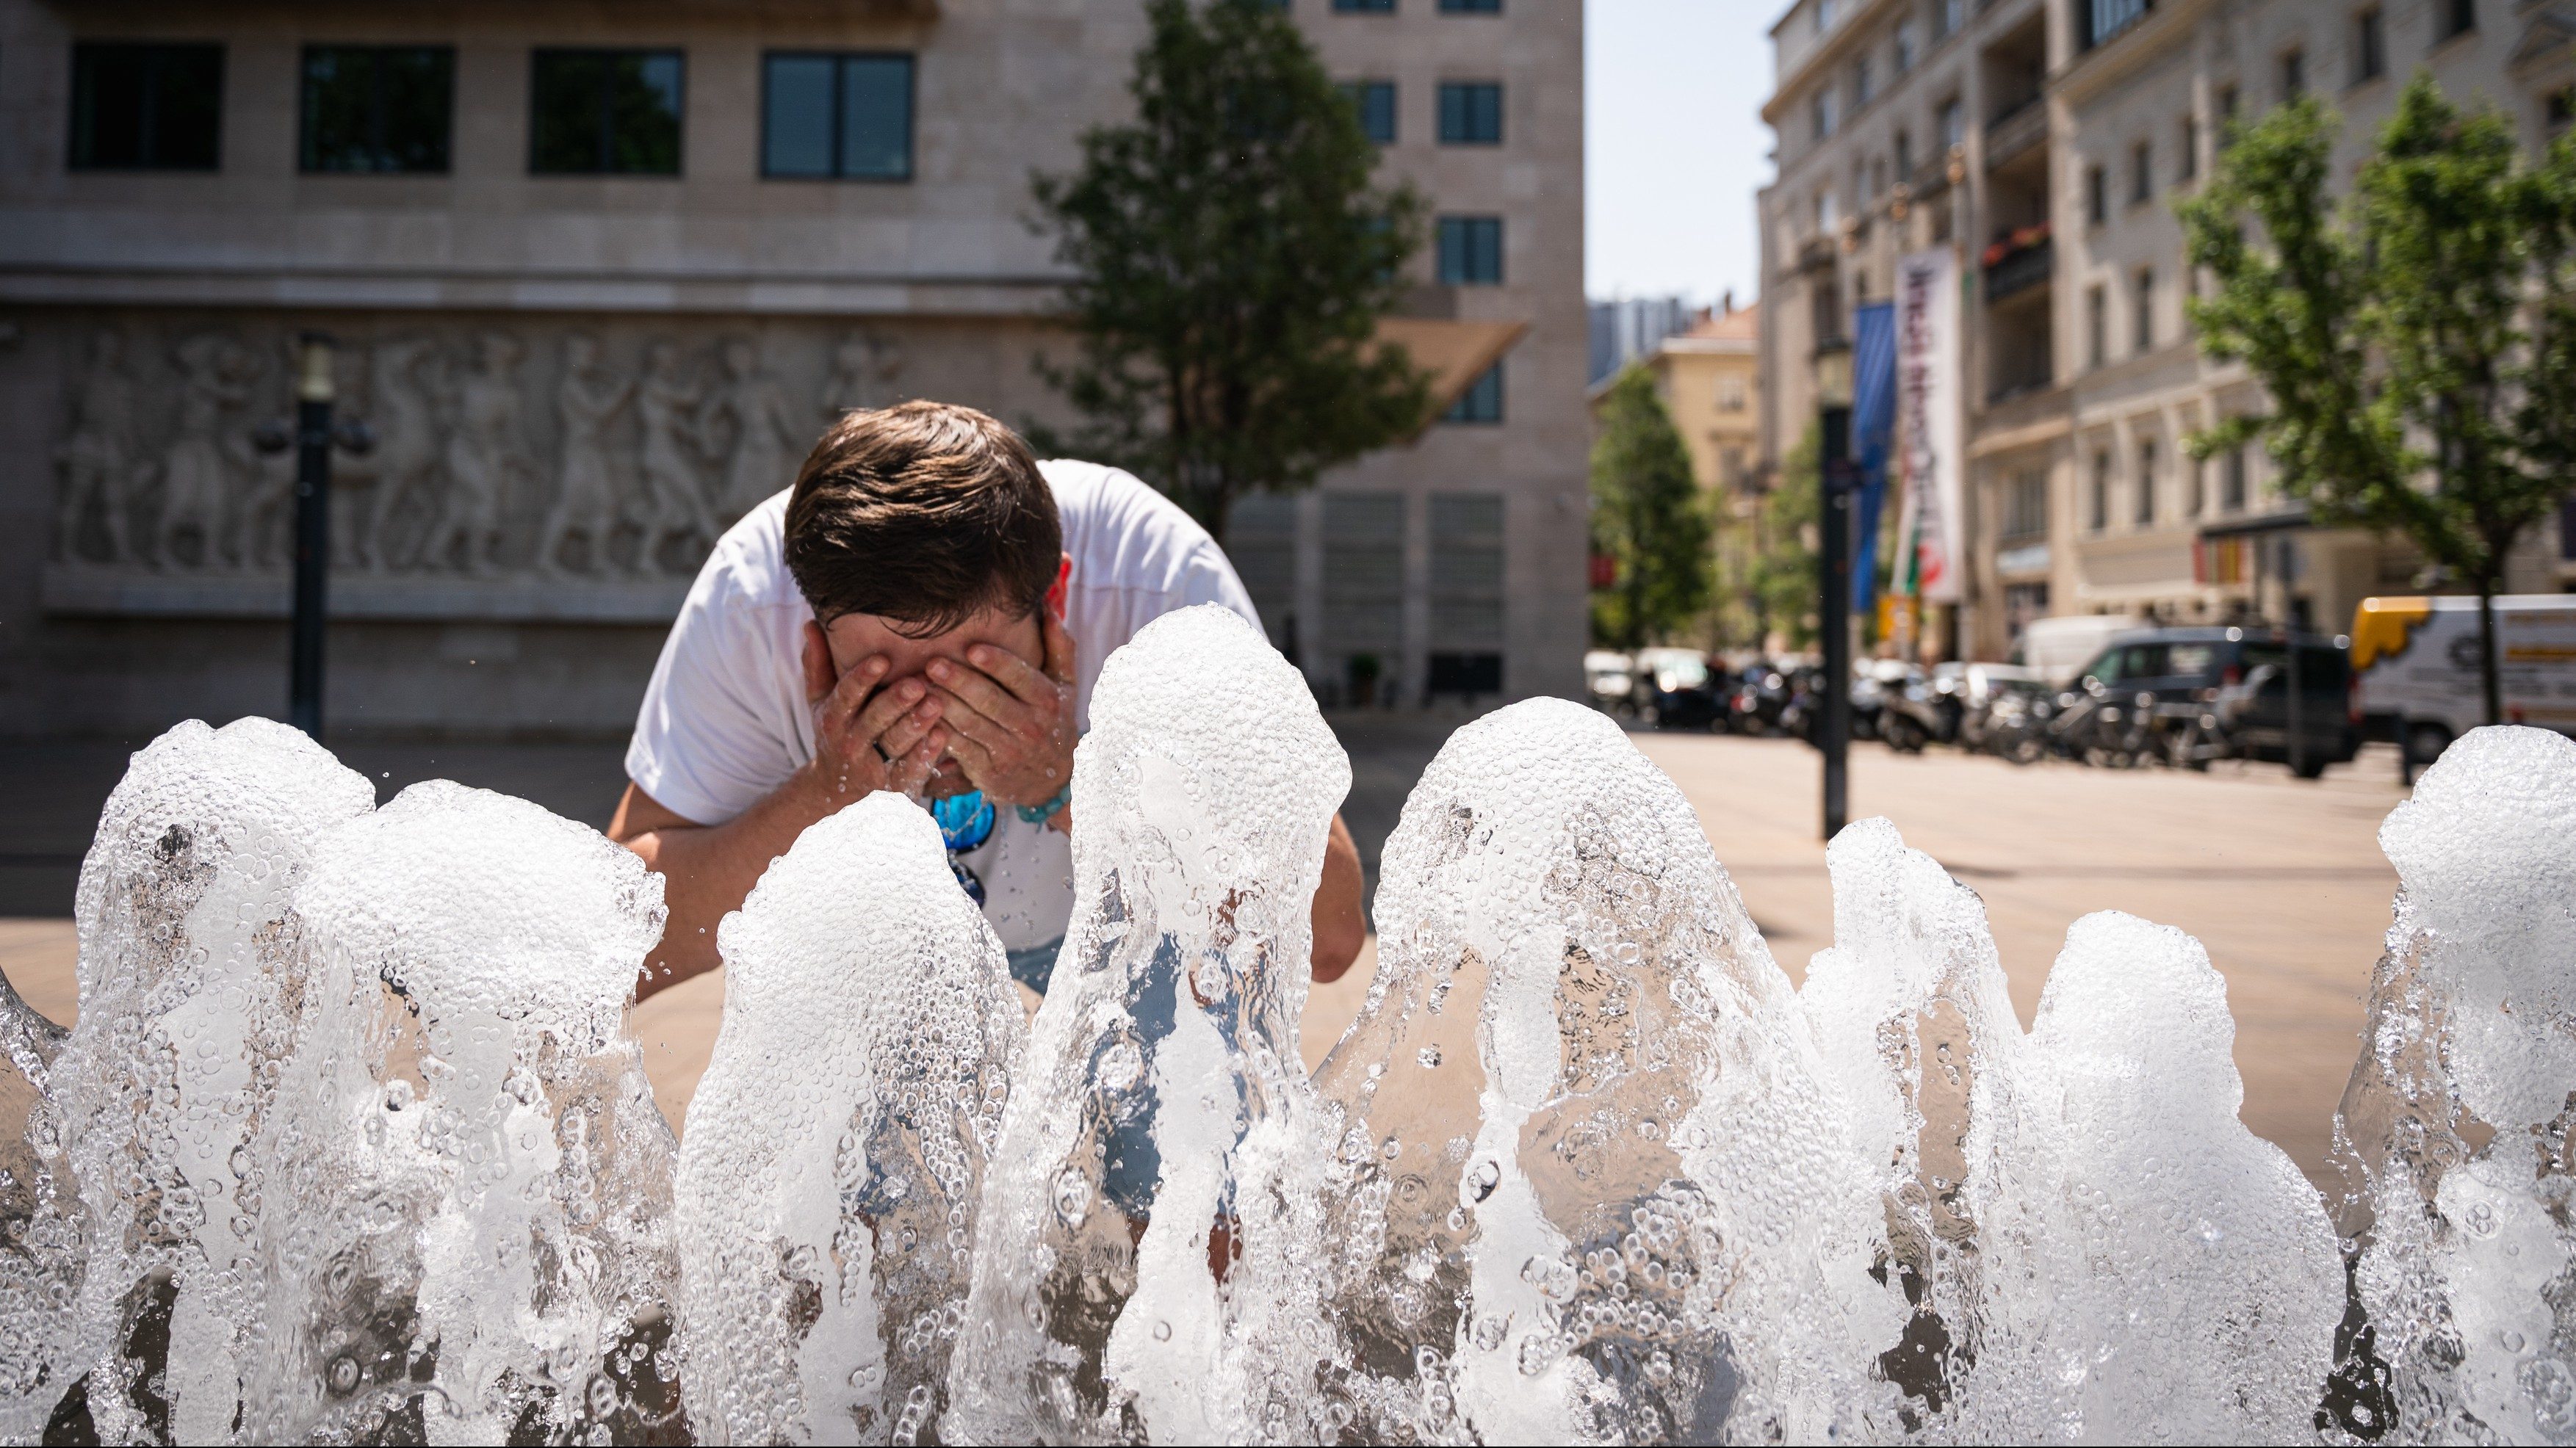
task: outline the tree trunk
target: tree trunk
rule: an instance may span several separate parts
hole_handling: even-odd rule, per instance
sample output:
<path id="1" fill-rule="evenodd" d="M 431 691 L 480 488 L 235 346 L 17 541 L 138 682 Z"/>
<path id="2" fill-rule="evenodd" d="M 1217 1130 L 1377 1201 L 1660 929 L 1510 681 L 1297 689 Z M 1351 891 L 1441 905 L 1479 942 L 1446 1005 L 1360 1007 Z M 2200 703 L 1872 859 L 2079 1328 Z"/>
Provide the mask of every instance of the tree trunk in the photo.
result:
<path id="1" fill-rule="evenodd" d="M 2503 724 L 2505 720 L 2501 699 L 2500 670 L 2493 602 L 2496 581 L 2492 575 L 2481 573 L 2476 580 L 2479 605 L 2480 667 L 2485 720 L 2488 725 Z"/>

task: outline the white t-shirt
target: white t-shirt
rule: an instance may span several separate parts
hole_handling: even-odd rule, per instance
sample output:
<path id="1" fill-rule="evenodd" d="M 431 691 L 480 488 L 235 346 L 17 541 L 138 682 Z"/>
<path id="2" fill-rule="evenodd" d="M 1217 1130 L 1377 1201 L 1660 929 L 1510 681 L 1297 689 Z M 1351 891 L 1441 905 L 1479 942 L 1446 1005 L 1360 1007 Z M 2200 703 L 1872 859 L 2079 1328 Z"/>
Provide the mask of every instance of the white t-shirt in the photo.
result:
<path id="1" fill-rule="evenodd" d="M 728 528 L 700 571 L 673 625 L 647 689 L 626 758 L 629 778 L 663 807 L 704 826 L 728 822 L 782 784 L 815 753 L 802 667 L 803 629 L 814 615 L 785 564 L 783 528 L 788 492 L 780 491 Z M 1259 625 L 1253 604 L 1220 548 L 1183 510 L 1123 470 L 1059 459 L 1039 464 L 1059 507 L 1064 551 L 1072 558 L 1065 625 L 1076 646 L 1076 726 L 1087 729 L 1090 696 L 1106 656 L 1164 612 L 1215 602 Z M 1016 952 L 1047 944 L 1063 934 L 1073 901 L 1069 844 L 1065 836 L 997 805 L 997 826 L 989 842 L 961 858 L 986 886 L 986 913 L 1005 947 Z"/>

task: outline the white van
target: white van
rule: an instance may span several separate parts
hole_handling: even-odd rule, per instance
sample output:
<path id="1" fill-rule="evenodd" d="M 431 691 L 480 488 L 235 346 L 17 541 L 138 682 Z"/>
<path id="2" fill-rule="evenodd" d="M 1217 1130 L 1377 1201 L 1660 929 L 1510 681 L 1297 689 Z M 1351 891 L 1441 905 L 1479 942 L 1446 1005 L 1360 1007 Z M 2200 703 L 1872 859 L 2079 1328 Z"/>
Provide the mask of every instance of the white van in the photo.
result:
<path id="1" fill-rule="evenodd" d="M 2399 739 L 2418 762 L 2431 762 L 2452 739 L 2485 722 L 2479 653 L 2478 606 L 2474 596 L 2368 598 L 2358 606 L 2351 636 L 2351 660 L 2356 674 L 2355 701 L 2370 737 Z M 2576 734 L 2576 595 L 2503 595 L 2494 598 L 2502 700 L 2508 720 Z"/>
<path id="2" fill-rule="evenodd" d="M 2071 615 L 2040 618 L 2027 623 L 2014 647 L 2010 662 L 2034 669 L 2053 686 L 2062 688 L 2098 656 L 2114 637 L 2149 627 L 2145 620 L 2131 614 L 2109 615 Z"/>

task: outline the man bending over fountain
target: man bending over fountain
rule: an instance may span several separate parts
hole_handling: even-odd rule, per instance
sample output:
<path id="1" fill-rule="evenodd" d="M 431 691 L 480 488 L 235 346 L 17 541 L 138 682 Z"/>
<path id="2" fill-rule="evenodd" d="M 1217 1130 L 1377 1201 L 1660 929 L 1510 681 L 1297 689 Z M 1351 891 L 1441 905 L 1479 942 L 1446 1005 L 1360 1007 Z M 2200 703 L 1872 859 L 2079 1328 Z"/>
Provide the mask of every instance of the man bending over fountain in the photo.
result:
<path id="1" fill-rule="evenodd" d="M 1070 785 L 1074 750 L 1104 658 L 1160 614 L 1213 601 L 1259 623 L 1246 593 L 1220 549 L 1183 511 L 1124 471 L 1067 460 L 1039 463 L 1013 431 L 969 407 L 915 402 L 843 416 L 813 448 L 792 486 L 754 508 L 724 534 L 699 574 L 661 652 L 625 759 L 630 782 L 608 831 L 664 877 L 669 924 L 638 985 L 638 999 L 718 965 L 716 926 L 806 827 L 881 788 L 928 796 L 957 880 L 984 908 L 1020 981 L 1042 992 L 1071 912 Z M 1312 912 L 1314 978 L 1328 982 L 1347 970 L 1363 940 L 1361 865 L 1346 826 L 1335 816 Z"/>

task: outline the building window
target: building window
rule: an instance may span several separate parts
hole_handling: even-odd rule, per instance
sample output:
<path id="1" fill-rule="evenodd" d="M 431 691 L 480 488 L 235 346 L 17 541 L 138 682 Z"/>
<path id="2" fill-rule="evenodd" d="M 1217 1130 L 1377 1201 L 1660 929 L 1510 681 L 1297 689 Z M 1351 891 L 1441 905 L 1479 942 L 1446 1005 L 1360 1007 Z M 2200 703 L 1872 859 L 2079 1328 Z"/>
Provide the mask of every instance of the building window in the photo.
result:
<path id="1" fill-rule="evenodd" d="M 300 169 L 309 173 L 443 173 L 448 170 L 452 124 L 454 51 L 447 47 L 314 47 L 306 47 L 302 56 Z"/>
<path id="2" fill-rule="evenodd" d="M 1497 145 L 1503 141 L 1503 87 L 1498 83 L 1474 82 L 1470 83 L 1443 83 L 1438 87 L 1439 141 L 1449 145 Z"/>
<path id="3" fill-rule="evenodd" d="M 1838 196 L 1829 186 L 1816 192 L 1813 208 L 1818 232 L 1822 234 L 1829 234 L 1837 229 L 1839 218 Z"/>
<path id="4" fill-rule="evenodd" d="M 1397 141 L 1397 87 L 1392 81 L 1358 81 L 1343 84 L 1342 90 L 1350 100 L 1368 139 L 1379 145 L 1390 145 Z"/>
<path id="5" fill-rule="evenodd" d="M 2476 11 L 2475 0 L 2434 0 L 2433 6 L 2435 29 L 2434 43 L 2437 45 L 2476 29 Z"/>
<path id="6" fill-rule="evenodd" d="M 2576 118 L 2576 87 L 2560 87 L 2548 92 L 2544 100 L 2544 126 L 2553 134 L 2567 126 L 2571 118 Z"/>
<path id="7" fill-rule="evenodd" d="M 2357 11 L 2353 20 L 2352 85 L 2358 85 L 2383 77 L 2386 68 L 2383 11 L 2374 4 Z"/>
<path id="8" fill-rule="evenodd" d="M 1967 0 L 1934 0 L 1935 39 L 1945 39 L 1957 33 L 1965 23 Z"/>
<path id="9" fill-rule="evenodd" d="M 2203 515 L 2206 509 L 2206 460 L 2195 457 L 2189 460 L 2187 475 L 2187 490 L 2185 502 L 2186 517 L 2197 518 Z"/>
<path id="10" fill-rule="evenodd" d="M 69 166 L 75 170 L 135 170 L 211 171 L 219 168 L 223 59 L 221 46 L 109 43 L 79 43 L 74 46 Z"/>
<path id="11" fill-rule="evenodd" d="M 2153 195 L 2152 160 L 2152 147 L 2149 141 L 2142 140 L 2133 144 L 2131 160 L 2132 172 L 2130 195 L 2131 204 L 2142 204 L 2151 200 Z"/>
<path id="12" fill-rule="evenodd" d="M 2221 86 L 2217 93 L 2217 107 L 2222 123 L 2233 121 L 2238 116 L 2240 96 L 2239 88 L 2233 84 Z"/>
<path id="13" fill-rule="evenodd" d="M 1337 13 L 1395 13 L 1397 0 L 1332 0 L 1332 9 Z"/>
<path id="14" fill-rule="evenodd" d="M 1437 254 L 1438 280 L 1445 285 L 1496 285 L 1503 281 L 1502 218 L 1489 216 L 1450 216 L 1439 218 L 1437 225 Z"/>
<path id="15" fill-rule="evenodd" d="M 2135 274 L 2134 351 L 2142 355 L 2152 350 L 2154 343 L 2154 300 L 2155 274 L 2153 268 L 2142 268 Z"/>
<path id="16" fill-rule="evenodd" d="M 2227 454 L 2223 470 L 2220 506 L 2223 512 L 2232 514 L 2244 511 L 2248 501 L 2248 463 L 2245 447 L 2240 444 Z"/>
<path id="17" fill-rule="evenodd" d="M 2279 61 L 2280 91 L 2281 99 L 2286 102 L 2304 94 L 2306 89 L 2303 49 L 2294 47 L 2281 53 Z"/>
<path id="18" fill-rule="evenodd" d="M 766 177 L 910 180 L 913 173 L 914 58 L 905 54 L 772 53 L 764 57 L 762 167 Z"/>
<path id="19" fill-rule="evenodd" d="M 1837 124 L 1836 96 L 1832 87 L 1828 85 L 1819 89 L 1811 99 L 1811 122 L 1815 138 L 1820 141 L 1827 139 L 1834 135 Z"/>
<path id="20" fill-rule="evenodd" d="M 1874 85 L 1872 71 L 1868 56 L 1863 55 L 1855 58 L 1852 73 L 1853 104 L 1855 111 L 1868 105 L 1874 97 Z"/>
<path id="21" fill-rule="evenodd" d="M 2108 525 L 2112 464 L 2111 453 L 2107 450 L 2098 450 L 2094 455 L 2088 502 L 2088 528 L 2096 533 L 2107 531 Z"/>
<path id="22" fill-rule="evenodd" d="M 1818 34 L 1822 35 L 1830 31 L 1838 19 L 1838 0 L 1815 0 L 1814 12 L 1815 28 Z"/>
<path id="23" fill-rule="evenodd" d="M 1961 146 L 1964 141 L 1964 111 L 1962 101 L 1956 96 L 1942 103 L 1937 113 L 1937 129 L 1945 154 Z"/>
<path id="24" fill-rule="evenodd" d="M 2179 126 L 2177 180 L 2188 183 L 2196 177 L 2199 145 L 2199 133 L 2196 115 L 2186 114 L 2181 118 Z"/>
<path id="25" fill-rule="evenodd" d="M 1909 18 L 1898 22 L 1893 31 L 1893 44 L 1895 68 L 1899 75 L 1910 72 L 1917 58 L 1916 22 Z"/>
<path id="26" fill-rule="evenodd" d="M 2038 471 L 2024 471 L 2009 478 L 2005 506 L 2003 537 L 2026 538 L 2044 536 L 2048 530 L 2046 473 Z"/>
<path id="27" fill-rule="evenodd" d="M 2107 222 L 2109 213 L 2107 176 L 2106 167 L 2094 165 L 2087 168 L 2085 178 L 2086 212 L 2090 225 L 2100 226 Z"/>
<path id="28" fill-rule="evenodd" d="M 2097 284 L 2087 290 L 2087 351 L 2090 367 L 2098 369 L 2107 363 L 2108 314 L 2106 288 Z"/>
<path id="29" fill-rule="evenodd" d="M 1738 373 L 1729 373 L 1719 376 L 1716 389 L 1716 406 L 1722 411 L 1739 413 L 1749 410 L 1750 390 L 1748 377 Z"/>
<path id="30" fill-rule="evenodd" d="M 1503 12 L 1503 0 L 1439 0 L 1438 11 L 1445 14 L 1499 14 Z"/>
<path id="31" fill-rule="evenodd" d="M 2152 10 L 2154 0 L 2078 0 L 2077 15 L 2082 25 L 2078 48 L 2087 49 L 2105 43 L 2141 20 Z"/>
<path id="32" fill-rule="evenodd" d="M 1894 166 L 1897 178 L 1901 182 L 1911 183 L 1914 171 L 1914 166 L 1909 133 L 1900 129 L 1893 137 L 1893 148 Z"/>
<path id="33" fill-rule="evenodd" d="M 683 57 L 679 51 L 539 50 L 532 56 L 531 171 L 538 174 L 679 174 L 681 167 Z"/>
<path id="34" fill-rule="evenodd" d="M 2152 437 L 2139 441 L 2134 522 L 2140 527 L 2152 526 L 2156 520 L 2159 484 L 2157 443 Z"/>
<path id="35" fill-rule="evenodd" d="M 1466 424 L 1498 424 L 1504 421 L 1504 393 L 1503 364 L 1498 361 L 1475 380 L 1444 415 L 1444 422 Z"/>

